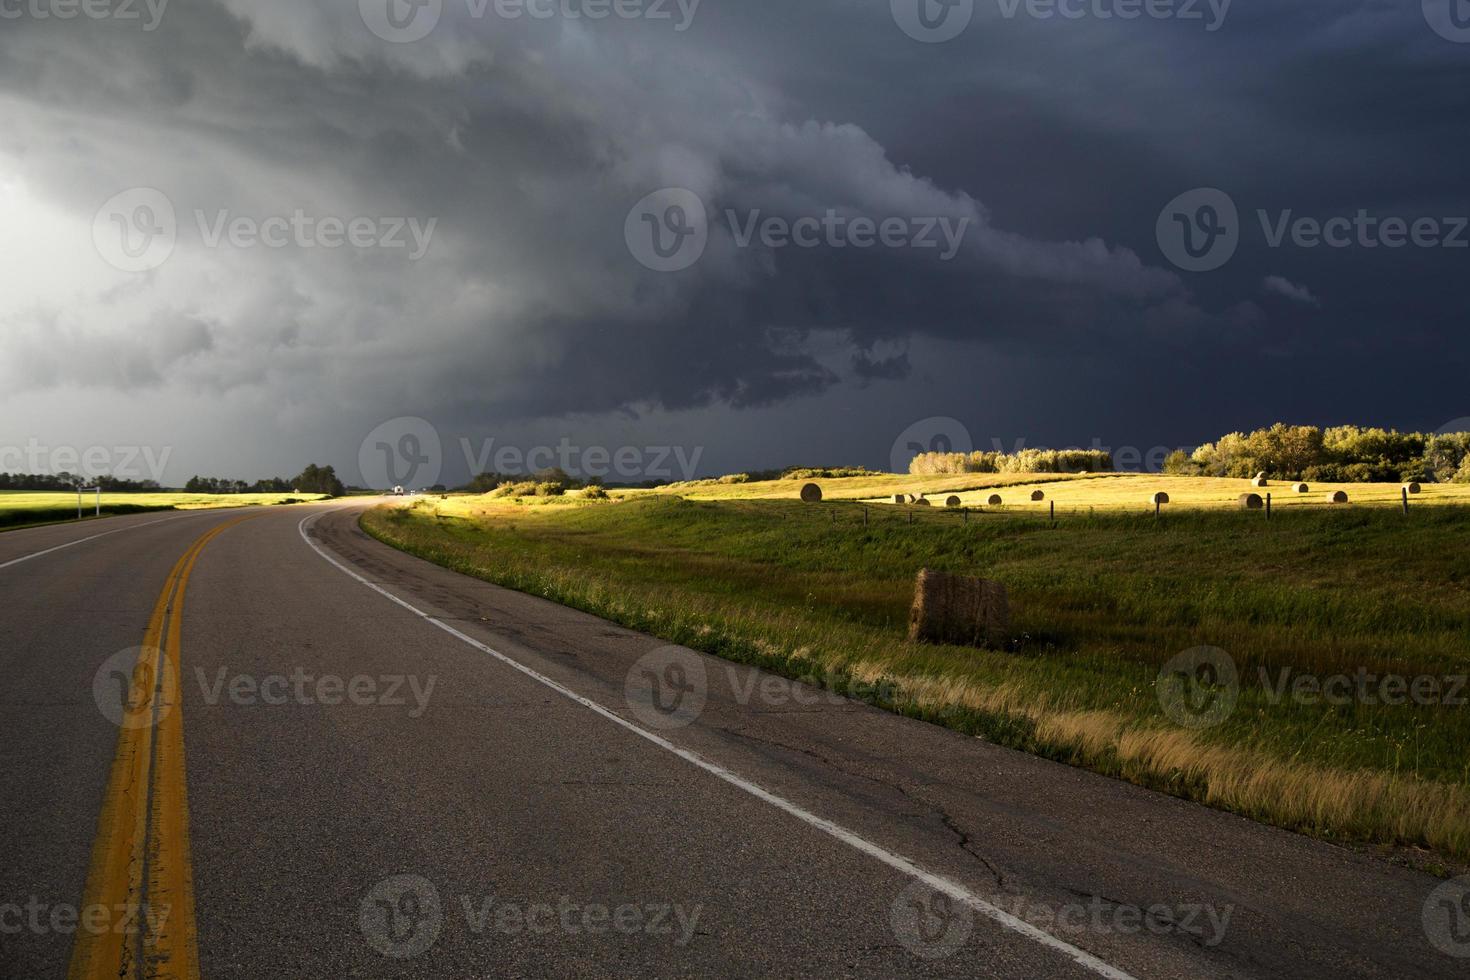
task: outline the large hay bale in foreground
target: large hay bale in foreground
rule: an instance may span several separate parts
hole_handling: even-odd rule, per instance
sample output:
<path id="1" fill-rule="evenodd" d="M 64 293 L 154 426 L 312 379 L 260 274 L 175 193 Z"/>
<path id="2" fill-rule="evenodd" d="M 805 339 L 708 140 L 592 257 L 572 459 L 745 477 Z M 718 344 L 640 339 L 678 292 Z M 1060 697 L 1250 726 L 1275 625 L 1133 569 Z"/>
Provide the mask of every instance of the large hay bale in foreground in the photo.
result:
<path id="1" fill-rule="evenodd" d="M 1341 504 L 1349 502 L 1348 494 L 1341 490 L 1329 491 L 1326 496 L 1327 502 L 1334 504 Z"/>
<path id="2" fill-rule="evenodd" d="M 800 494 L 802 502 L 813 503 L 820 502 L 823 498 L 823 492 L 820 486 L 815 483 L 807 483 L 802 488 Z"/>
<path id="3" fill-rule="evenodd" d="M 1150 502 L 1156 505 L 1161 505 L 1170 503 L 1170 497 L 1168 493 L 1160 491 L 1153 494 Z"/>
<path id="4" fill-rule="evenodd" d="M 1305 494 L 1310 492 L 1310 485 L 1304 482 L 1298 482 L 1293 485 L 1293 489 L 1296 493 Z"/>
<path id="5" fill-rule="evenodd" d="M 1258 494 L 1250 493 L 1240 495 L 1238 502 L 1241 509 L 1248 510 L 1257 510 L 1264 508 L 1264 499 Z"/>
<path id="6" fill-rule="evenodd" d="M 1031 492 L 1030 499 L 1035 502 L 1043 501 L 1045 498 L 1045 493 L 1041 490 L 1038 489 Z"/>
<path id="7" fill-rule="evenodd" d="M 917 576 L 914 601 L 911 611 L 909 637 L 911 641 L 1000 648 L 1004 645 L 1009 631 L 1010 610 L 1005 586 L 998 582 L 924 569 Z"/>
<path id="8" fill-rule="evenodd" d="M 960 497 L 955 495 L 951 495 L 946 500 L 946 507 L 953 508 L 957 508 L 962 505 L 962 501 Z"/>
<path id="9" fill-rule="evenodd" d="M 1422 489 L 1421 485 L 1417 482 L 1410 482 L 1403 485 L 1403 490 L 1412 495 L 1421 493 Z"/>
<path id="10" fill-rule="evenodd" d="M 993 494 L 989 496 L 987 503 L 991 506 L 1003 506 L 1003 498 L 998 494 Z"/>

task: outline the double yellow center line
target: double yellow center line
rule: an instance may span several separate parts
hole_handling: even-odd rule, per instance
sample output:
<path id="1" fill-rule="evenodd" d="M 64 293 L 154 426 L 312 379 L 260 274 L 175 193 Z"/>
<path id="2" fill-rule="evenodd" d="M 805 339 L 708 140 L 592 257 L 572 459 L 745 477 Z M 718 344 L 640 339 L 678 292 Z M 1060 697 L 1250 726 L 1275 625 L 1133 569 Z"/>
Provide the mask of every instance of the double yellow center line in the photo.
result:
<path id="1" fill-rule="evenodd" d="M 128 688 L 117 744 L 101 809 L 84 896 L 84 909 L 107 909 L 111 928 L 77 931 L 68 976 L 74 980 L 97 978 L 132 980 L 200 977 L 190 856 L 180 675 L 182 611 L 188 579 L 202 551 L 217 535 L 249 518 L 244 517 L 218 525 L 197 539 L 173 567 L 151 615 Z"/>

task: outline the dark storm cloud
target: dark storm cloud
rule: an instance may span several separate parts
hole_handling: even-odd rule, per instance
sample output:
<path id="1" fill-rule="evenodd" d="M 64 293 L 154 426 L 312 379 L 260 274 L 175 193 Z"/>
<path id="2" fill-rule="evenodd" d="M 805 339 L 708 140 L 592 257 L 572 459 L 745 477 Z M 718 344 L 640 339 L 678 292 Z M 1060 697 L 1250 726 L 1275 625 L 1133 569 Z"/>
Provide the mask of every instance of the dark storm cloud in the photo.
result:
<path id="1" fill-rule="evenodd" d="M 1406 217 L 1470 212 L 1463 175 L 1469 49 L 1433 34 L 1415 3 L 1232 4 L 1218 31 L 1182 21 L 1009 17 L 999 0 L 978 0 L 970 29 L 947 44 L 919 44 L 898 29 L 887 2 L 671 2 L 672 21 L 475 18 L 468 0 L 447 0 L 434 32 L 414 43 L 387 43 L 367 29 L 357 4 L 280 0 L 176 0 L 153 33 L 120 23 L 23 19 L 0 22 L 0 157 L 34 195 L 87 228 L 101 202 L 130 186 L 159 188 L 178 210 L 179 247 L 164 265 L 135 277 L 54 290 L 4 314 L 0 372 L 13 390 L 65 386 L 250 392 L 338 417 L 345 434 L 387 404 L 463 421 L 774 405 L 858 385 L 915 383 L 905 344 L 918 339 L 1002 352 L 1044 377 L 1059 354 L 1103 364 L 1196 364 L 1204 379 L 1262 356 L 1302 356 L 1321 347 L 1316 318 L 1330 313 L 1343 350 L 1364 357 L 1420 357 L 1433 345 L 1461 357 L 1463 252 L 1272 249 L 1262 241 L 1256 209 L 1325 216 L 1365 208 Z M 214 216 L 261 218 L 300 211 L 308 215 L 437 221 L 421 261 L 392 250 L 204 246 Z M 1223 188 L 1240 207 L 1240 250 L 1225 268 L 1200 274 L 1175 270 L 1154 240 L 1160 209 L 1177 194 L 1200 185 Z M 672 273 L 645 269 L 624 236 L 630 208 L 665 186 L 690 189 L 709 212 L 709 241 L 699 261 Z M 903 245 L 851 247 L 852 219 L 904 219 Z M 796 224 L 834 218 L 844 224 L 839 248 L 824 226 L 813 248 L 790 243 Z M 1390 344 L 1386 327 L 1411 309 L 1416 333 Z M 742 238 L 772 220 L 785 236 Z"/>

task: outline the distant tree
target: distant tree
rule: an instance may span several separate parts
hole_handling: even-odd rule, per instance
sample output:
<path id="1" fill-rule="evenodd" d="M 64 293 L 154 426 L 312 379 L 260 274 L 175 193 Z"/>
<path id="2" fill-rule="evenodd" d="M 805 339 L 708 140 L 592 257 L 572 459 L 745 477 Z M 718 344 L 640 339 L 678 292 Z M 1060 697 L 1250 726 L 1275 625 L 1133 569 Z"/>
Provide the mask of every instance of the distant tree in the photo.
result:
<path id="1" fill-rule="evenodd" d="M 292 482 L 293 488 L 303 493 L 313 493 L 331 496 L 342 496 L 346 489 L 336 475 L 333 467 L 311 464 Z"/>

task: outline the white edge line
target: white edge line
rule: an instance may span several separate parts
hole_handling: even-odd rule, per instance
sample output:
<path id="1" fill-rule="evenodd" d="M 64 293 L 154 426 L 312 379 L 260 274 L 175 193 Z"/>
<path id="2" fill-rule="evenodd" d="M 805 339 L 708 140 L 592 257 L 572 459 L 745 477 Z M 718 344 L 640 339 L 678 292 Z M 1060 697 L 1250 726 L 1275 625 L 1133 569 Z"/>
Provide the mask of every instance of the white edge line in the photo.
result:
<path id="1" fill-rule="evenodd" d="M 1110 980 L 1136 980 L 1133 976 L 997 907 L 956 882 L 923 869 L 910 860 L 778 796 L 736 774 L 637 725 L 610 710 L 424 612 L 333 558 L 307 535 L 307 524 L 325 515 L 318 513 L 304 518 L 297 527 L 301 538 L 324 560 L 352 578 L 447 633 L 599 715 L 731 785 L 779 809 L 859 851 L 963 903 L 1002 926 L 1062 954 L 1084 968 Z"/>
<path id="2" fill-rule="evenodd" d="M 169 517 L 143 523 L 130 525 L 93 535 L 48 549 L 23 556 L 0 564 L 0 570 L 40 557 L 60 551 L 104 537 L 127 531 L 150 526 L 192 515 L 184 514 L 176 514 Z"/>

